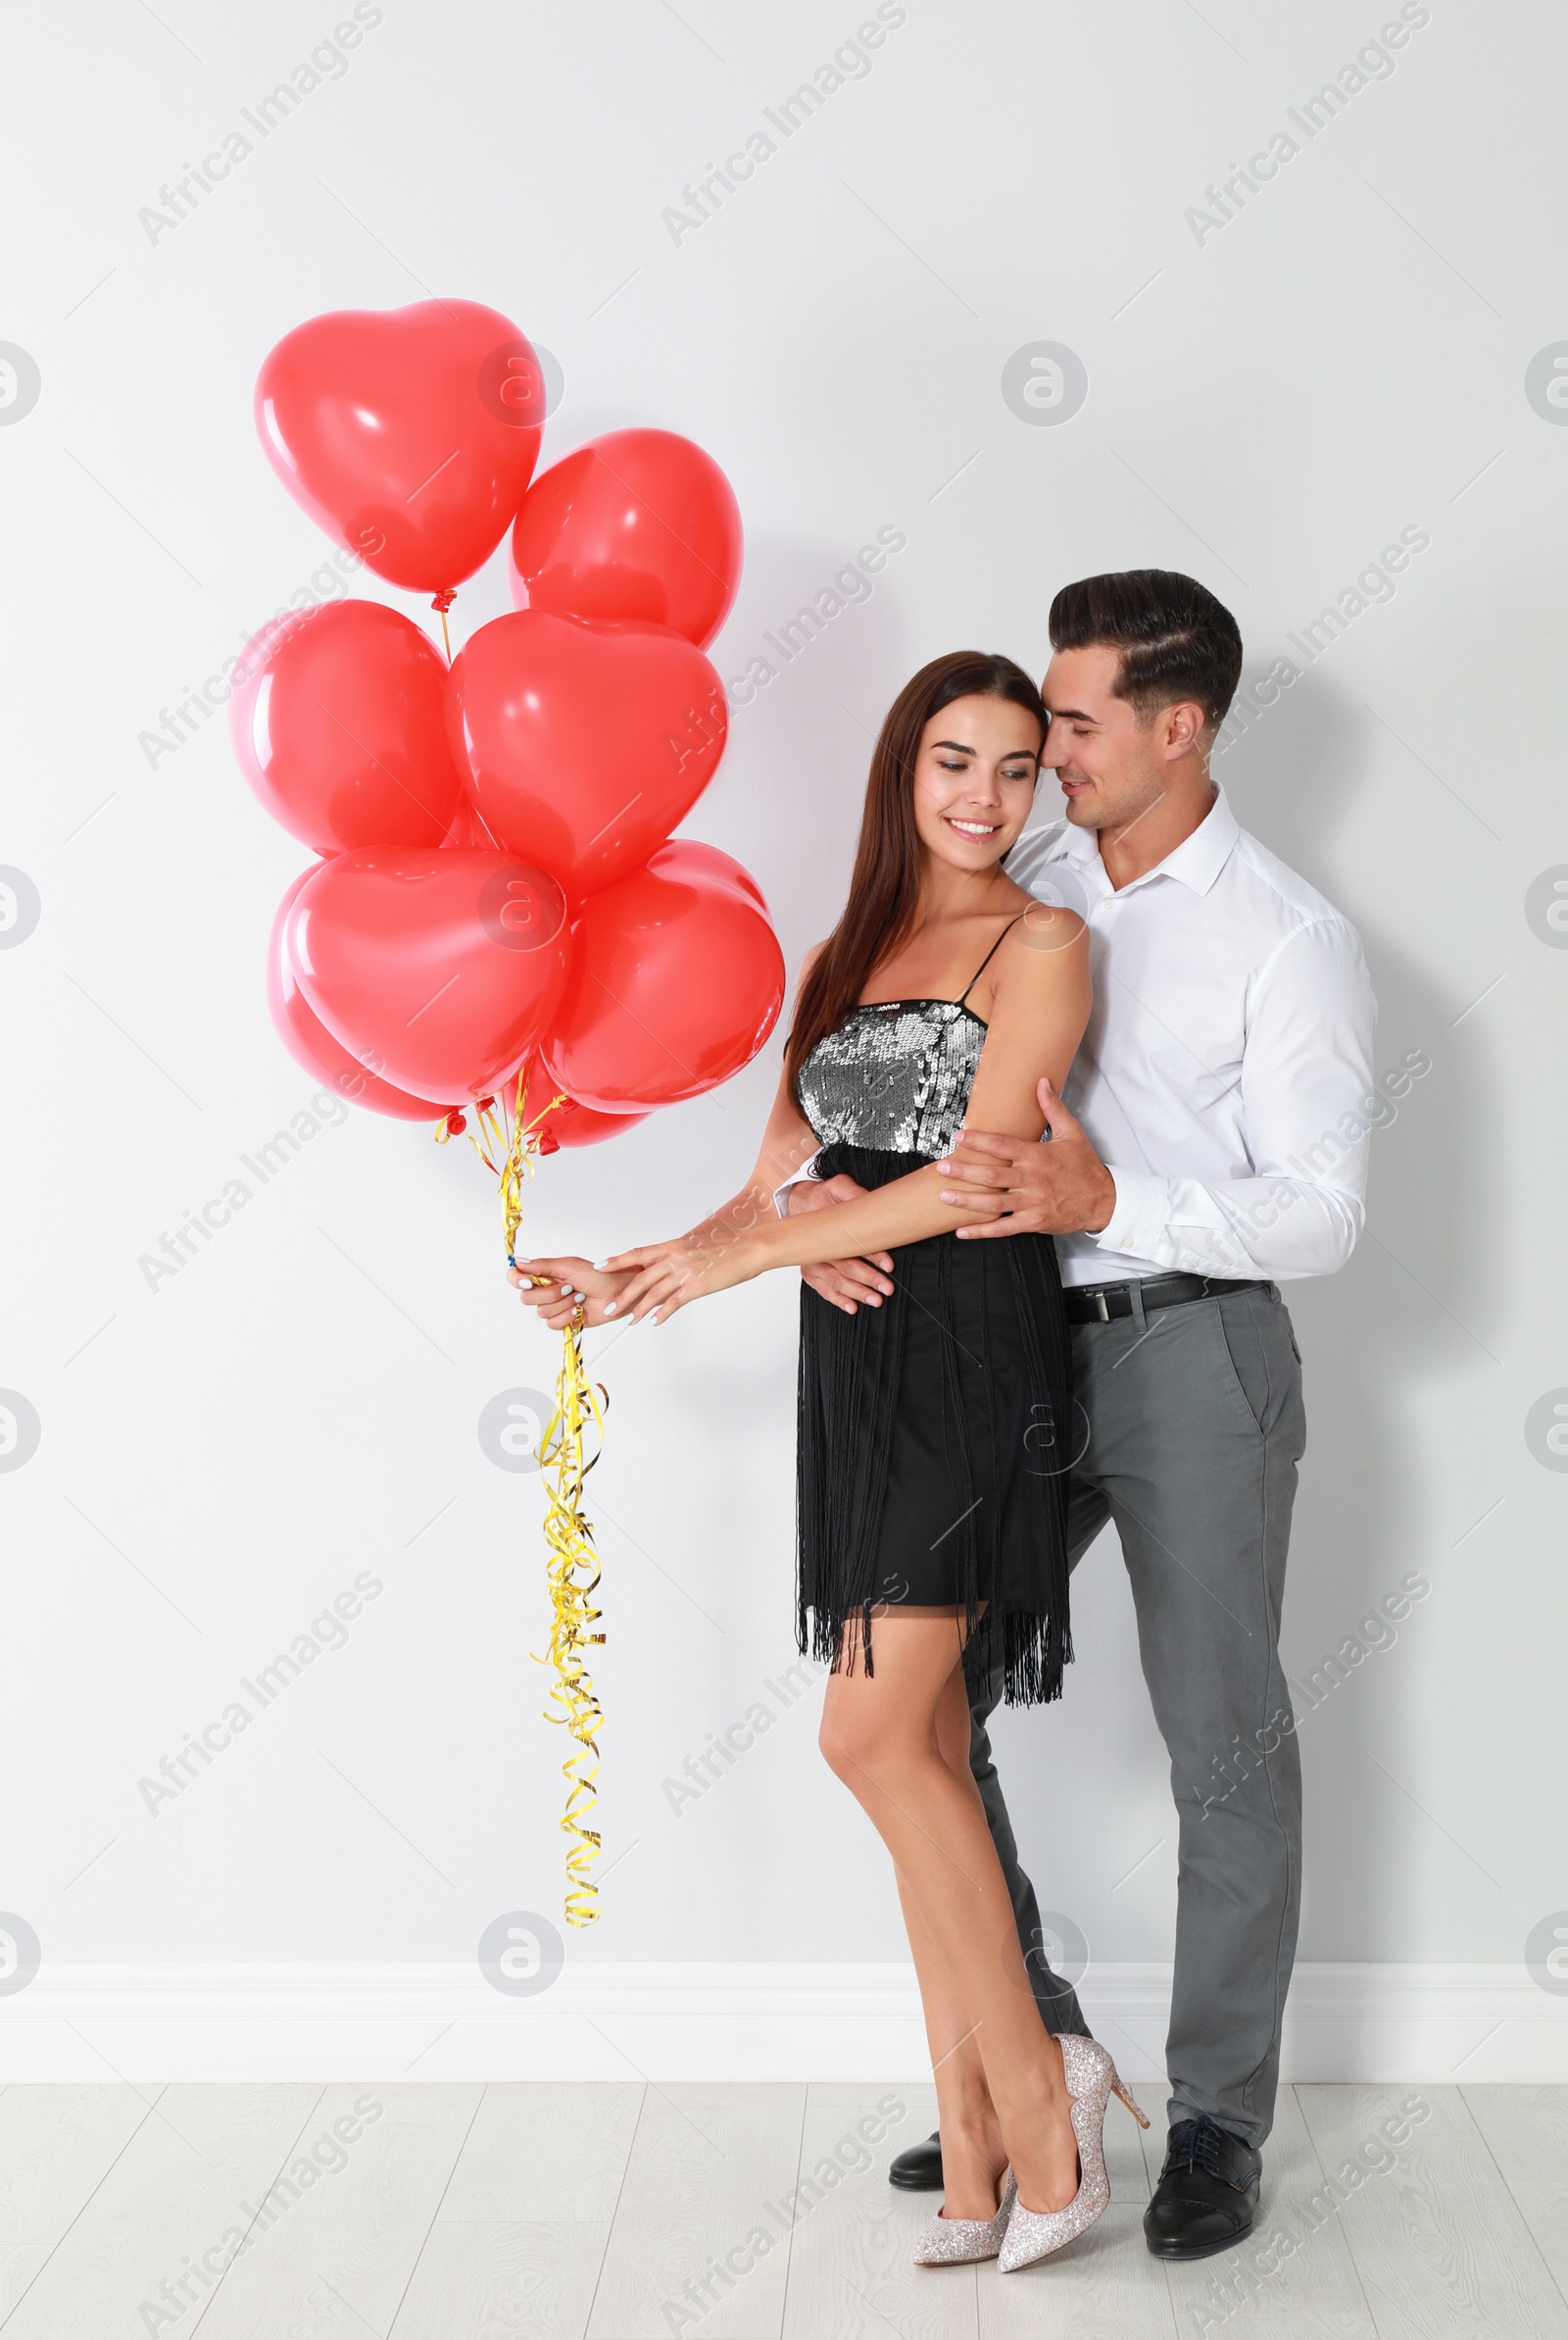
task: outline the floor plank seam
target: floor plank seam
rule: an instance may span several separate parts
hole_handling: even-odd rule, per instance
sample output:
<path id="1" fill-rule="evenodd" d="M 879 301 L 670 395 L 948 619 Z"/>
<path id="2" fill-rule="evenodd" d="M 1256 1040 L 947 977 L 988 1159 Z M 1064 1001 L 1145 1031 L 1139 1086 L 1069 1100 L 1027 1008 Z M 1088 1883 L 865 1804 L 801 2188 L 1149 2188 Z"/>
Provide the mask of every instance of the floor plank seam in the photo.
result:
<path id="1" fill-rule="evenodd" d="M 1138 2130 L 1137 2142 L 1143 2162 L 1146 2184 L 1146 2200 L 1152 2197 L 1158 2181 L 1158 2166 L 1151 2163 L 1150 2155 L 1154 2150 L 1152 2141 L 1158 2130 L 1152 2124 L 1149 2131 Z M 1179 2340 L 1183 2329 L 1174 2291 L 1169 2264 L 1161 2262 L 1160 2268 L 1173 2340 Z"/>
<path id="2" fill-rule="evenodd" d="M 633 2122 L 610 2217 L 605 2226 L 605 2238 L 581 2328 L 583 2340 L 591 2328 L 606 2265 L 613 2243 L 627 2177 L 635 2157 L 637 2142 L 648 2104 L 649 2084 L 645 2079 L 641 2085 L 636 2118 Z"/>
<path id="3" fill-rule="evenodd" d="M 1533 2222 L 1514 2190 L 1486 2134 L 1465 2093 L 1465 2084 L 1458 2084 L 1457 2095 L 1483 2148 L 1495 2170 L 1506 2197 L 1512 2204 L 1539 2259 L 1549 2285 L 1556 2290 L 1568 2312 L 1568 2291 L 1552 2266 L 1545 2259 L 1536 2238 Z"/>
<path id="4" fill-rule="evenodd" d="M 303 2117 L 292 2141 L 284 2152 L 270 2184 L 258 2197 L 258 2207 L 245 2230 L 245 2241 L 249 2241 L 262 2208 L 281 2180 L 291 2155 L 298 2150 L 306 2132 L 326 2097 L 330 2083 L 323 2083 Z M 239 2256 L 237 2250 L 225 2264 L 191 2329 L 190 2340 L 198 2340 L 201 2325 L 220 2295 Z"/>
<path id="5" fill-rule="evenodd" d="M 12 2308 L 0 2321 L 1 2332 L 21 2309 L 36 2283 L 40 2280 L 124 2155 L 128 2152 L 148 2119 L 152 2117 L 154 2106 L 167 2089 L 167 2082 L 150 2103 L 146 2103 L 141 2121 L 137 2122 L 60 2235 Z"/>
<path id="6" fill-rule="evenodd" d="M 392 2340 L 419 2266 L 430 2242 L 441 2208 L 450 2190 L 458 2168 L 489 2093 L 489 2083 L 480 2083 L 480 2093 L 441 2189 L 387 2328 L 386 2340 Z"/>
<path id="7" fill-rule="evenodd" d="M 798 2132 L 794 2181 L 791 2192 L 792 2214 L 785 2245 L 785 2273 L 778 2327 L 780 2340 L 788 2328 L 790 2292 L 794 2271 L 794 2247 L 796 2224 L 795 2206 L 798 2202 L 804 2152 L 804 2142 L 809 2116 L 813 2083 L 808 2081 L 803 2089 L 800 2127 Z"/>
<path id="8" fill-rule="evenodd" d="M 1377 2317 L 1350 2237 L 1342 2220 L 1341 2229 L 1348 2257 L 1370 2326 L 1378 2340 L 1387 2340 Z M 1329 2183 L 1328 2173 L 1294 2085 L 1290 2093 L 1318 2176 L 1318 2184 L 1313 2189 L 1313 2196 L 1320 2195 Z"/>

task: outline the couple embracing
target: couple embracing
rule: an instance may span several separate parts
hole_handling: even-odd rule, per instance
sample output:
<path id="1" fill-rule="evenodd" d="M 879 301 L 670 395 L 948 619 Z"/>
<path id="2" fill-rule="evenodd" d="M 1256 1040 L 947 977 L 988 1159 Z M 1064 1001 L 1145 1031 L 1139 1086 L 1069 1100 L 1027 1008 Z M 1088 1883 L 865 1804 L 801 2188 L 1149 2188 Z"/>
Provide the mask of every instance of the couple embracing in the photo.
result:
<path id="1" fill-rule="evenodd" d="M 923 2003 L 941 2129 L 893 2164 L 894 2183 L 945 2191 L 915 2249 L 922 2265 L 999 2257 L 1004 2271 L 1047 2258 L 1094 2222 L 1108 2202 L 1101 2129 L 1111 2090 L 1139 2113 L 1067 1982 L 1051 1971 L 986 1734 L 994 1707 L 1057 1698 L 1070 1656 L 1069 1572 L 1105 1523 L 1114 1520 L 1135 1602 L 1142 1666 L 1170 1759 L 1180 1845 L 1166 2162 L 1144 2221 L 1150 2250 L 1179 2260 L 1226 2249 L 1251 2228 L 1272 2116 L 1300 1890 L 1300 1772 L 1278 1647 L 1291 1512 L 1304 1437 L 1300 1360 L 1279 1284 L 1339 1268 L 1361 1228 L 1374 1006 L 1356 932 L 1318 893 L 1240 828 L 1208 767 L 1243 663 L 1237 622 L 1203 586 L 1175 573 L 1138 570 L 1073 583 L 1054 598 L 1043 686 L 1005 657 L 960 652 L 931 662 L 899 694 L 876 741 L 847 909 L 803 969 L 779 1091 L 749 1186 L 687 1234 L 608 1261 L 531 1260 L 514 1274 L 549 1323 L 668 1315 L 773 1267 L 803 1270 L 799 1423 L 800 1640 L 829 1664 L 820 1747 L 890 1851 Z M 1060 783 L 1066 819 L 1025 833 L 1042 770 Z"/>

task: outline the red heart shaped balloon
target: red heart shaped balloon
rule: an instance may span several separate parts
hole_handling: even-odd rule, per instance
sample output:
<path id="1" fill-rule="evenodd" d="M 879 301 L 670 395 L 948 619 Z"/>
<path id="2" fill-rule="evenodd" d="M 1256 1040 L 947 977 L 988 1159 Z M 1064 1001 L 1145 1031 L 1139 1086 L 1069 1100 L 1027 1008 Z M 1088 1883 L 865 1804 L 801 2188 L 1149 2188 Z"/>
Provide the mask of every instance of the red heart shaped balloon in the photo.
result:
<path id="1" fill-rule="evenodd" d="M 716 635 L 734 599 L 741 571 L 743 543 L 740 510 L 724 473 L 701 447 L 678 434 L 649 427 L 606 432 L 555 464 L 534 482 L 521 506 L 513 534 L 510 570 L 514 604 L 598 619 L 641 620 L 670 626 L 703 648 Z"/>
<path id="2" fill-rule="evenodd" d="M 634 1126 L 648 1118 L 647 1114 L 609 1115 L 593 1110 L 566 1096 L 559 1105 L 551 1103 L 561 1092 L 536 1056 L 531 1059 L 525 1076 L 524 1120 L 543 1113 L 539 1127 L 541 1154 L 601 1143 Z"/>
<path id="3" fill-rule="evenodd" d="M 257 637 L 244 654 L 245 679 L 230 699 L 230 736 L 241 770 L 267 810 L 304 843 L 324 854 L 364 845 L 439 844 L 463 799 L 460 777 L 449 751 L 443 710 L 448 668 L 426 633 L 400 613 L 379 604 L 349 599 L 295 614 Z"/>
<path id="4" fill-rule="evenodd" d="M 514 519 L 533 473 L 544 417 L 544 376 L 529 342 L 510 321 L 489 307 L 466 301 L 430 300 L 389 312 L 342 311 L 315 318 L 283 336 L 263 363 L 255 394 L 256 423 L 264 447 L 283 483 L 320 527 L 394 584 L 435 593 L 452 588 L 483 565 Z"/>
<path id="5" fill-rule="evenodd" d="M 381 1077 L 381 1060 L 371 1051 L 363 1063 L 328 1032 L 302 994 L 286 947 L 286 924 L 295 900 L 318 870 L 313 865 L 290 884 L 275 915 L 269 943 L 266 990 L 273 1026 L 296 1062 L 345 1099 L 391 1118 L 436 1122 L 448 1109 L 444 1104 L 408 1094 Z"/>
<path id="6" fill-rule="evenodd" d="M 659 872 L 665 877 L 689 877 L 726 884 L 751 899 L 767 915 L 767 904 L 758 881 L 743 865 L 720 849 L 698 839 L 681 837 L 669 839 L 658 857 Z"/>
<path id="7" fill-rule="evenodd" d="M 498 850 L 495 840 L 490 836 L 467 795 L 462 792 L 460 782 L 460 792 L 443 844 L 450 848 L 471 847 L 491 851 Z"/>
<path id="8" fill-rule="evenodd" d="M 573 896 L 595 890 L 641 865 L 699 797 L 721 757 L 728 723 L 723 689 L 715 671 L 695 645 L 667 628 L 630 623 L 599 622 L 531 610 L 497 619 L 474 633 L 455 662 L 446 693 L 450 740 L 471 799 L 497 843 L 547 868 Z"/>
<path id="9" fill-rule="evenodd" d="M 571 972 L 558 1013 L 540 1051 L 546 1073 L 572 1097 L 598 1112 L 628 1114 L 698 1095 L 735 1073 L 757 1054 L 776 1021 L 785 995 L 782 950 L 765 916 L 739 888 L 684 862 L 678 839 L 654 855 L 647 867 L 588 897 L 574 925 Z"/>
<path id="10" fill-rule="evenodd" d="M 466 848 L 368 848 L 337 855 L 308 876 L 286 921 L 286 948 L 304 997 L 324 1025 L 363 1065 L 371 1051 L 394 1086 L 449 1104 L 461 1104 L 496 1090 L 518 1069 L 562 996 L 570 949 L 564 897 L 549 874 L 508 856 Z"/>

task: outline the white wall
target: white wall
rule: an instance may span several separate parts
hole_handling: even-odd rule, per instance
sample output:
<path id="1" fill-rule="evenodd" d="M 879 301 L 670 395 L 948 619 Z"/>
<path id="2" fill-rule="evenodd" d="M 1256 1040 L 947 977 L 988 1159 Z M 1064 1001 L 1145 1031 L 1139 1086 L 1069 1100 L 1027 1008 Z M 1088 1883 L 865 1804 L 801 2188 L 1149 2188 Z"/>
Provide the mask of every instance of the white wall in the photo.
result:
<path id="1" fill-rule="evenodd" d="M 555 1353 L 504 1292 L 493 1197 L 467 1151 L 366 1115 L 324 1132 L 180 1274 L 150 1292 L 137 1262 L 308 1097 L 264 1010 L 261 956 L 274 901 L 304 858 L 239 781 L 221 719 L 151 769 L 140 736 L 319 567 L 327 549 L 274 481 L 252 432 L 250 385 L 269 345 L 312 313 L 455 293 L 494 303 L 556 355 L 566 385 L 545 455 L 629 422 L 688 431 L 729 472 L 748 528 L 745 582 L 714 658 L 729 676 L 881 526 L 908 536 L 870 596 L 734 716 L 725 765 L 689 823 L 758 872 L 793 965 L 840 905 L 871 732 L 896 688 L 929 655 L 971 642 L 1043 666 L 1050 595 L 1087 571 L 1153 562 L 1200 573 L 1239 614 L 1252 678 L 1406 526 L 1431 543 L 1221 761 L 1240 816 L 1360 925 L 1382 1004 L 1378 1067 L 1417 1048 L 1433 1065 L 1375 1142 L 1370 1233 L 1345 1273 L 1294 1293 L 1312 1416 L 1285 1628 L 1291 1671 L 1305 1673 L 1411 1570 L 1431 1591 L 1303 1726 L 1308 1826 L 1303 1960 L 1505 1967 L 1523 1984 L 1527 1937 L 1567 1904 L 1559 1777 L 1566 1479 L 1525 1421 L 1567 1379 L 1562 1224 L 1564 935 L 1526 918 L 1527 890 L 1568 858 L 1560 744 L 1566 410 L 1531 407 L 1525 369 L 1568 329 L 1560 289 L 1562 12 L 1432 1 L 1385 71 L 1309 140 L 1290 117 L 1375 33 L 1396 0 L 1279 11 L 1245 1 L 908 6 L 861 74 L 678 243 L 661 214 L 852 35 L 872 3 L 607 0 L 592 10 L 390 1 L 350 60 L 184 221 L 151 239 L 137 213 L 330 31 L 332 6 L 98 5 L 17 18 L 5 176 L 12 286 L 1 333 L 37 361 L 41 396 L 1 437 L 6 791 L 0 857 L 37 886 L 37 931 L 0 956 L 6 1091 L 0 1380 L 37 1408 L 39 1450 L 1 1479 L 7 1908 L 36 1929 L 49 1969 L 467 1967 L 483 1926 L 516 1909 L 560 1917 L 560 1735 L 544 1725 L 538 1486 L 486 1461 L 475 1420 L 497 1390 L 548 1384 Z M 605 1564 L 604 1923 L 567 1944 L 579 1979 L 595 1962 L 888 1962 L 903 1952 L 886 1864 L 814 1751 L 814 1689 L 710 1793 L 673 1815 L 662 1783 L 791 1661 L 793 1290 L 784 1277 L 598 1346 L 613 1408 L 594 1489 Z M 1101 1971 L 1169 1960 L 1175 1826 L 1112 1540 L 1076 1579 L 1077 1663 L 1060 1708 L 1003 1719 L 1000 1752 L 1041 1901 L 1081 1928 Z M 528 1239 L 589 1252 L 674 1229 L 740 1179 L 776 1073 L 777 1042 L 740 1079 L 604 1149 L 552 1159 L 528 1198 Z M 348 1633 L 156 1818 L 137 1785 L 367 1568 L 384 1587 Z M 1008 357 L 1041 339 L 1066 344 L 1088 369 L 1082 411 L 1034 428 L 1003 400 Z M 1302 148 L 1223 227 L 1189 219 L 1206 185 L 1287 129 Z M 456 640 L 507 606 L 500 559 L 459 596 Z M 1546 1989 L 1512 1996 L 1506 2021 L 1543 2042 L 1564 2002 Z M 91 2066 L 60 2026 L 59 2070 Z"/>

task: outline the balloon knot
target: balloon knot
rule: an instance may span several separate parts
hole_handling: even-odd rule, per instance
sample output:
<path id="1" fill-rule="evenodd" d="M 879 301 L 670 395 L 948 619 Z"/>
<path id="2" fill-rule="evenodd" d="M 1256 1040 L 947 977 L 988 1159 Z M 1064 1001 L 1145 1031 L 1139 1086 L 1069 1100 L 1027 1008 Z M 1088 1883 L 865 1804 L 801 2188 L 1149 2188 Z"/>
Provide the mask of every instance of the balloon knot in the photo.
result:
<path id="1" fill-rule="evenodd" d="M 457 592 L 452 588 L 444 588 L 433 596 L 430 606 L 436 611 L 444 615 L 453 607 Z"/>
<path id="2" fill-rule="evenodd" d="M 455 1110 L 448 1114 L 445 1124 L 449 1134 L 454 1136 L 463 1134 L 466 1128 L 466 1119 L 461 1111 Z"/>
<path id="3" fill-rule="evenodd" d="M 493 1108 L 495 1100 L 493 1095 L 485 1095 L 476 1101 L 476 1108 L 481 1114 Z"/>
<path id="4" fill-rule="evenodd" d="M 541 1129 L 537 1137 L 537 1148 L 540 1155 L 549 1155 L 561 1150 L 559 1139 L 549 1129 Z"/>

